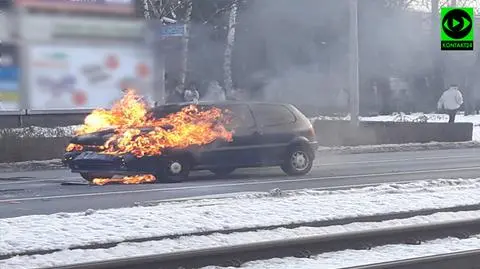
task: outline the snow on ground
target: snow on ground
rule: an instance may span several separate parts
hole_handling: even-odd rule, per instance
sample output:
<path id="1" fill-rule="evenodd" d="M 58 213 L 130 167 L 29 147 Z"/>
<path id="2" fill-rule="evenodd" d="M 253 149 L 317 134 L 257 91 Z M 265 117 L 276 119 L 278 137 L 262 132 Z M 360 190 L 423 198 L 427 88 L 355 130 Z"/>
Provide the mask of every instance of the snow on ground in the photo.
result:
<path id="1" fill-rule="evenodd" d="M 419 245 L 414 245 L 398 244 L 375 247 L 369 250 L 347 250 L 335 252 L 328 252 L 308 258 L 296 258 L 292 257 L 284 258 L 276 258 L 268 260 L 253 261 L 244 264 L 239 268 L 248 269 L 316 269 L 320 268 L 325 269 L 335 269 L 373 264 L 378 263 L 429 256 L 445 254 L 462 251 L 468 251 L 477 249 L 480 244 L 480 235 L 476 235 L 466 239 L 451 238 L 439 239 L 425 242 Z M 209 266 L 200 269 L 226 269 L 227 267 Z M 230 269 L 235 267 L 228 267 Z"/>
<path id="2" fill-rule="evenodd" d="M 73 126 L 60 127 L 50 128 L 33 126 L 22 128 L 0 129 L 0 138 L 5 135 L 17 135 L 20 137 L 69 137 L 73 136 L 75 131 L 79 126 L 78 124 Z"/>
<path id="3" fill-rule="evenodd" d="M 276 240 L 291 239 L 301 237 L 331 235 L 372 230 L 377 229 L 385 229 L 398 228 L 413 225 L 425 225 L 450 221 L 473 219 L 480 218 L 480 211 L 473 211 L 469 212 L 452 212 L 438 213 L 427 216 L 421 216 L 404 219 L 391 220 L 380 222 L 373 222 L 353 223 L 345 225 L 340 225 L 324 227 L 301 227 L 293 229 L 287 229 L 283 228 L 271 230 L 266 230 L 254 232 L 249 232 L 225 234 L 214 234 L 206 236 L 187 236 L 174 239 L 169 239 L 139 243 L 122 243 L 114 247 L 106 249 L 74 250 L 64 250 L 44 255 L 18 256 L 4 260 L 0 260 L 0 268 L 19 269 L 38 268 L 62 266 L 70 264 L 100 261 L 130 257 L 150 255 L 206 248 L 228 246 L 253 243 Z"/>
<path id="4" fill-rule="evenodd" d="M 283 192 L 276 191 L 268 193 L 240 195 L 232 198 L 169 202 L 161 203 L 155 206 L 113 209 L 72 213 L 60 213 L 49 215 L 33 215 L 0 219 L 0 255 L 43 249 L 64 249 L 70 247 L 96 243 L 119 242 L 136 238 L 182 234 L 195 232 L 307 222 L 383 214 L 391 212 L 403 212 L 431 208 L 439 208 L 480 203 L 480 179 L 440 180 L 442 179 L 404 184 L 392 184 L 347 190 L 324 191 L 306 190 Z"/>

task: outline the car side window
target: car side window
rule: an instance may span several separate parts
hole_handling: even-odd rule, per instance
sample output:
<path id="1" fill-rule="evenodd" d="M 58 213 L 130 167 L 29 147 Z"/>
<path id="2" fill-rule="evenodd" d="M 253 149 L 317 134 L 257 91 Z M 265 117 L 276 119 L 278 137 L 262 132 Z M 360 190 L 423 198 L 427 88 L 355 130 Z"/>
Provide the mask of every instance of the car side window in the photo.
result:
<path id="1" fill-rule="evenodd" d="M 296 118 L 294 114 L 286 107 L 282 105 L 264 104 L 256 104 L 251 106 L 256 119 L 259 126 L 273 126 L 286 124 L 295 122 Z"/>
<path id="2" fill-rule="evenodd" d="M 232 129 L 236 129 L 240 128 L 244 129 L 253 128 L 255 127 L 255 121 L 252 115 L 250 108 L 246 105 L 243 105 L 238 104 L 234 105 L 229 105 L 224 108 L 230 112 L 228 113 L 227 113 L 231 120 L 231 121 L 228 127 Z"/>

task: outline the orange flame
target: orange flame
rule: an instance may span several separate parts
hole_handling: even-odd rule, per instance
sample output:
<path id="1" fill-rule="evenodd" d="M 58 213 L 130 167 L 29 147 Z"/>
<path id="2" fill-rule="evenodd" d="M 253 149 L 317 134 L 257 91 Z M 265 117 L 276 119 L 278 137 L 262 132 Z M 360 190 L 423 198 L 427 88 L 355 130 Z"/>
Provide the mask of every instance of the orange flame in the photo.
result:
<path id="1" fill-rule="evenodd" d="M 159 155 L 169 148 L 184 148 L 194 145 L 203 145 L 211 143 L 218 139 L 232 141 L 232 132 L 227 130 L 223 125 L 229 121 L 220 108 L 212 108 L 203 110 L 194 105 L 187 106 L 180 111 L 169 115 L 164 118 L 153 118 L 147 107 L 132 90 L 128 90 L 121 100 L 114 105 L 111 110 L 99 109 L 95 110 L 85 118 L 84 124 L 76 132 L 77 136 L 111 128 L 115 128 L 115 132 L 106 142 L 101 149 L 104 154 L 120 155 L 130 153 L 137 157 Z M 136 176 L 113 181 L 129 184 L 151 182 L 150 177 Z M 106 182 L 112 182 L 112 179 L 95 179 L 94 183 L 102 185 Z M 140 128 L 149 128 L 146 132 Z"/>
<path id="2" fill-rule="evenodd" d="M 110 110 L 100 109 L 95 110 L 85 118 L 84 123 L 81 127 L 76 130 L 76 135 L 81 135 L 103 130 L 105 129 L 119 127 L 141 127 L 148 123 L 146 121 L 149 116 L 148 114 L 148 110 L 145 104 L 140 101 L 134 90 L 127 90 L 125 94 L 121 100 L 114 104 Z"/>
<path id="3" fill-rule="evenodd" d="M 83 146 L 81 145 L 71 143 L 67 145 L 66 150 L 67 152 L 76 151 L 81 151 L 83 150 Z"/>
<path id="4" fill-rule="evenodd" d="M 152 175 L 138 175 L 136 176 L 128 176 L 121 178 L 112 178 L 114 179 L 106 178 L 97 178 L 93 179 L 92 183 L 98 185 L 104 185 L 110 183 L 130 184 L 134 184 L 149 183 L 156 181 L 156 177 Z"/>

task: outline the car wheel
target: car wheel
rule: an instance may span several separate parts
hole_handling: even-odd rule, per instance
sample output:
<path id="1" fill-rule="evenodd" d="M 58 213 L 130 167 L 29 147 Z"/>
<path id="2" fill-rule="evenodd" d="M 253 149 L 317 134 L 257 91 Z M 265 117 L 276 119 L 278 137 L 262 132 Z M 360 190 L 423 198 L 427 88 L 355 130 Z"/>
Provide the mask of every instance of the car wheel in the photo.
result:
<path id="1" fill-rule="evenodd" d="M 173 158 L 169 160 L 164 164 L 162 166 L 162 170 L 156 174 L 157 182 L 163 182 L 174 183 L 181 182 L 187 179 L 189 175 L 191 167 L 191 163 L 188 158 L 182 157 L 177 158 Z"/>
<path id="2" fill-rule="evenodd" d="M 220 177 L 229 175 L 230 174 L 237 169 L 234 167 L 228 167 L 226 168 L 221 168 L 211 169 L 210 171 L 215 174 L 215 175 Z"/>
<path id="3" fill-rule="evenodd" d="M 91 182 L 96 178 L 105 178 L 109 179 L 113 177 L 113 175 L 100 174 L 92 173 L 80 173 L 81 177 L 86 180 L 90 182 Z"/>
<path id="4" fill-rule="evenodd" d="M 302 175 L 309 173 L 312 168 L 313 164 L 313 157 L 305 147 L 298 146 L 300 147 L 295 147 L 289 150 L 286 157 L 284 162 L 281 166 L 282 170 L 289 176 Z"/>

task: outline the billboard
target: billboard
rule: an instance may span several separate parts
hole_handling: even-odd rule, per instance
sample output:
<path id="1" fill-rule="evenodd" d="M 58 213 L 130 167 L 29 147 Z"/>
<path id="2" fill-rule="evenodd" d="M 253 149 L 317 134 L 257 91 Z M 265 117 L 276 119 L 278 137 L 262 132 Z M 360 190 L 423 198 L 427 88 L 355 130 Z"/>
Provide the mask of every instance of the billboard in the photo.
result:
<path id="1" fill-rule="evenodd" d="M 135 12 L 135 0 L 90 0 L 86 1 L 70 0 L 14 0 L 15 6 L 20 7 L 33 8 L 43 10 L 51 10 L 73 12 L 84 12 L 107 13 L 111 13 L 126 14 L 133 15 Z"/>
<path id="2" fill-rule="evenodd" d="M 138 93 L 144 96 L 152 103 L 153 97 L 153 86 L 154 80 L 153 75 L 154 57 L 150 50 L 136 46 L 125 46 L 121 47 L 107 46 L 73 46 L 51 45 L 37 45 L 29 49 L 28 83 L 29 97 L 29 108 L 33 110 L 76 109 L 109 108 L 117 100 L 121 98 L 122 94 L 121 89 L 129 87 L 137 89 Z"/>
<path id="3" fill-rule="evenodd" d="M 20 37 L 25 41 L 34 43 L 39 42 L 54 42 L 59 39 L 68 40 L 68 39 L 113 40 L 144 41 L 147 29 L 145 20 L 127 20 L 119 18 L 103 18 L 79 16 L 73 16 L 67 17 L 42 15 L 30 15 L 21 17 L 21 23 L 15 25 L 18 30 Z"/>
<path id="4" fill-rule="evenodd" d="M 19 110 L 19 98 L 20 100 L 19 91 L 20 73 L 18 51 L 16 46 L 11 44 L 4 43 L 0 43 L 0 111 L 14 111 Z"/>

